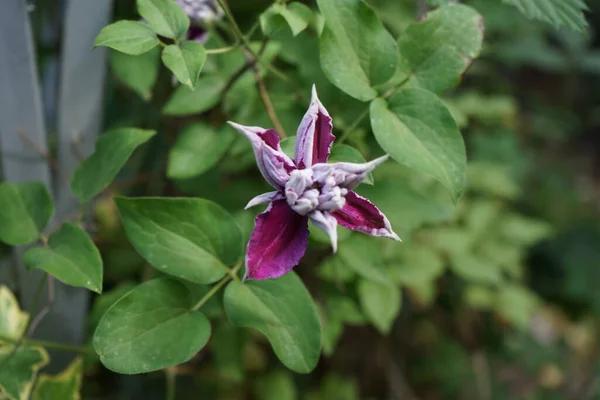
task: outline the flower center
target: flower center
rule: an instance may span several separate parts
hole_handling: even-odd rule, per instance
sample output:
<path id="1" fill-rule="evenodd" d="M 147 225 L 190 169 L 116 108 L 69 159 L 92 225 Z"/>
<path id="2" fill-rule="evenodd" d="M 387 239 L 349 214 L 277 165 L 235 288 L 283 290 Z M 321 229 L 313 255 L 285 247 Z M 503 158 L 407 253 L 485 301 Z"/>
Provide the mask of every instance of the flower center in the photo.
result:
<path id="1" fill-rule="evenodd" d="M 313 171 L 310 167 L 309 169 L 295 170 L 290 173 L 290 178 L 285 186 L 285 195 L 288 203 L 293 210 L 301 215 L 306 215 L 315 210 L 333 212 L 342 208 L 345 204 L 345 196 L 348 192 L 348 190 L 339 186 L 333 175 L 328 176 L 323 179 L 315 180 L 313 176 Z"/>

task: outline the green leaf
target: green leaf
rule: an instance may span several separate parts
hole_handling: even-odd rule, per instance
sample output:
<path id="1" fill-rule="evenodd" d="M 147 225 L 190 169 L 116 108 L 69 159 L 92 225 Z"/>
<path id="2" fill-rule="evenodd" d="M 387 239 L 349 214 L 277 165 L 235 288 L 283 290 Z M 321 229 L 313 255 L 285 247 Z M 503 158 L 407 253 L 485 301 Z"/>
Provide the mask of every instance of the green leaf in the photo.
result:
<path id="1" fill-rule="evenodd" d="M 423 89 L 407 89 L 391 97 L 387 102 L 382 99 L 376 99 L 371 104 L 371 123 L 376 139 L 382 148 L 401 164 L 433 176 L 447 188 L 455 203 L 464 190 L 466 182 L 466 155 L 464 143 L 459 131 L 450 113 L 437 96 Z"/>
<path id="2" fill-rule="evenodd" d="M 0 346 L 0 365 L 3 365 L 0 369 L 0 398 L 5 398 L 1 395 L 7 396 L 8 400 L 25 400 L 29 399 L 37 373 L 44 366 L 48 363 L 49 357 L 45 349 L 41 347 L 23 346 L 14 351 L 14 346 Z"/>
<path id="3" fill-rule="evenodd" d="M 583 32 L 587 26 L 587 23 L 583 12 L 588 10 L 584 0 L 503 0 L 504 3 L 512 5 L 518 8 L 527 18 L 542 20 L 551 24 L 555 27 L 566 26 L 578 32 Z"/>
<path id="4" fill-rule="evenodd" d="M 53 201 L 45 185 L 40 182 L 14 183 L 9 183 L 5 182 L 0 184 L 0 240 L 10 245 L 25 245 L 37 240 L 53 215 L 55 210 Z"/>
<path id="5" fill-rule="evenodd" d="M 328 161 L 329 163 L 340 162 L 365 163 L 366 161 L 360 152 L 356 149 L 347 145 L 342 144 L 338 145 L 335 145 L 332 147 L 330 156 Z M 361 182 L 370 185 L 374 184 L 373 176 L 370 172 L 365 179 Z"/>
<path id="6" fill-rule="evenodd" d="M 118 301 L 122 297 L 132 290 L 136 286 L 132 281 L 127 281 L 107 292 L 103 291 L 102 296 L 97 296 L 94 300 L 93 306 L 91 311 L 87 317 L 87 324 L 90 329 L 95 329 L 102 317 L 110 307 Z"/>
<path id="7" fill-rule="evenodd" d="M 20 309 L 17 299 L 7 286 L 3 285 L 0 285 L 0 336 L 2 336 L 13 339 L 20 339 L 25 332 L 26 327 L 29 320 L 29 314 Z M 1 340 L 0 345 L 2 345 Z"/>
<path id="8" fill-rule="evenodd" d="M 313 17 L 311 9 L 307 6 L 298 2 L 293 2 L 289 4 L 285 4 L 275 3 L 260 16 L 260 22 L 261 28 L 268 37 L 287 26 L 289 26 L 294 36 L 297 35 L 307 28 L 308 24 L 312 21 Z"/>
<path id="9" fill-rule="evenodd" d="M 209 284 L 221 278 L 227 273 L 227 265 L 232 265 L 240 259 L 242 247 L 241 234 L 233 217 L 217 204 L 202 199 L 180 198 L 115 198 L 128 237 L 135 248 L 149 263 L 162 272 L 196 283 Z"/>
<path id="10" fill-rule="evenodd" d="M 152 96 L 152 89 L 156 81 L 159 69 L 160 49 L 157 47 L 147 52 L 136 56 L 130 55 L 116 51 L 111 51 L 110 56 L 110 62 L 112 70 L 120 82 L 140 95 L 144 100 L 149 101 Z"/>
<path id="11" fill-rule="evenodd" d="M 142 22 L 136 21 L 131 21 L 123 20 L 104 27 L 95 39 L 94 47 L 103 46 L 108 47 L 127 54 L 134 55 L 138 55 L 146 52 L 157 46 L 160 42 L 152 29 Z"/>
<path id="12" fill-rule="evenodd" d="M 400 310 L 401 304 L 401 293 L 399 288 L 395 286 L 372 281 L 364 279 L 361 279 L 358 283 L 357 289 L 360 302 L 365 314 L 375 327 L 384 335 L 388 334 L 391 329 L 396 316 Z"/>
<path id="13" fill-rule="evenodd" d="M 450 5 L 439 9 L 428 14 L 424 21 L 411 24 L 401 36 L 398 43 L 399 57 L 398 73 L 402 75 L 402 79 L 411 79 L 413 84 L 437 93 L 444 91 L 456 85 L 464 72 L 479 54 L 481 50 L 483 37 L 483 19 L 474 9 L 463 5 Z"/>
<path id="14" fill-rule="evenodd" d="M 389 283 L 389 278 L 383 266 L 383 262 L 380 255 L 380 247 L 381 243 L 367 236 L 356 234 L 345 241 L 338 251 L 338 255 L 344 263 L 344 266 L 352 270 L 359 275 L 366 279 L 385 284 Z"/>
<path id="15" fill-rule="evenodd" d="M 528 327 L 531 318 L 536 309 L 540 306 L 540 301 L 535 294 L 526 288 L 515 284 L 502 286 L 495 307 L 496 311 L 516 326 L 524 329 Z"/>
<path id="16" fill-rule="evenodd" d="M 470 254 L 463 254 L 455 253 L 450 255 L 451 262 L 450 265 L 450 269 L 460 277 L 464 279 L 468 282 L 497 284 L 502 281 L 502 268 L 495 263 L 487 259 Z"/>
<path id="17" fill-rule="evenodd" d="M 198 79 L 195 90 L 192 90 L 186 86 L 181 86 L 176 89 L 168 100 L 163 109 L 164 115 L 182 116 L 200 113 L 208 110 L 216 105 L 219 101 L 221 97 L 221 93 L 225 86 L 225 82 L 221 79 L 212 75 L 203 75 Z"/>
<path id="18" fill-rule="evenodd" d="M 292 376 L 288 373 L 284 371 L 276 371 L 259 377 L 255 382 L 255 398 L 263 400 L 297 400 L 297 395 L 296 388 Z"/>
<path id="19" fill-rule="evenodd" d="M 326 312 L 328 319 L 335 319 L 340 321 L 349 325 L 362 325 L 366 323 L 366 319 L 354 300 L 347 297 L 336 294 L 332 295 L 328 294 L 326 301 Z"/>
<path id="20" fill-rule="evenodd" d="M 136 148 L 150 139 L 155 133 L 155 131 L 132 128 L 120 128 L 104 134 L 96 141 L 96 145 L 94 153 L 82 162 L 76 170 L 71 181 L 71 188 L 73 192 L 79 199 L 83 203 L 87 203 L 97 194 L 107 187 L 116 176 Z"/>
<path id="21" fill-rule="evenodd" d="M 178 45 L 170 45 L 165 48 L 162 53 L 162 61 L 174 74 L 181 83 L 194 90 L 197 83 L 200 72 L 206 60 L 206 54 L 204 48 L 201 44 L 194 41 L 185 41 Z"/>
<path id="22" fill-rule="evenodd" d="M 464 299 L 465 303 L 471 307 L 481 310 L 488 310 L 492 308 L 496 300 L 496 293 L 492 290 L 485 286 L 475 285 L 469 285 L 466 290 L 464 294 Z"/>
<path id="23" fill-rule="evenodd" d="M 183 9 L 172 0 L 137 0 L 137 8 L 140 15 L 146 20 L 149 27 L 159 35 L 175 40 L 181 39 L 186 33 L 189 27 L 190 22 Z"/>
<path id="24" fill-rule="evenodd" d="M 192 178 L 205 172 L 214 166 L 223 156 L 235 138 L 235 134 L 230 129 L 222 129 L 217 131 L 209 125 L 203 122 L 197 122 L 186 127 L 178 136 L 175 145 L 170 149 L 167 170 L 167 176 L 171 178 L 181 179 Z"/>
<path id="25" fill-rule="evenodd" d="M 552 226 L 547 222 L 526 217 L 526 216 L 515 213 L 509 213 L 503 215 L 499 223 L 498 229 L 503 236 L 505 238 L 511 242 L 523 246 L 530 246 L 550 236 L 553 232 Z"/>
<path id="26" fill-rule="evenodd" d="M 54 376 L 46 374 L 41 374 L 35 387 L 33 395 L 33 400 L 80 400 L 80 394 L 83 370 L 83 358 L 78 357 L 61 373 Z"/>
<path id="27" fill-rule="evenodd" d="M 374 86 L 384 83 L 392 76 L 395 70 L 397 61 L 397 49 L 395 41 L 374 12 L 367 4 L 360 0 L 318 0 L 317 2 L 326 22 L 325 27 L 320 38 L 320 52 L 321 64 L 323 71 L 330 82 L 351 96 L 363 101 L 368 101 L 378 96 Z"/>
<path id="28" fill-rule="evenodd" d="M 254 328 L 266 335 L 273 348 L 275 353 L 285 366 L 299 373 L 308 373 L 317 365 L 321 349 L 321 327 L 319 317 L 312 299 L 302 282 L 293 271 L 280 278 L 268 280 L 252 281 L 245 283 L 234 281 L 227 286 L 224 296 L 224 306 L 229 319 L 235 325 Z"/>
<path id="29" fill-rule="evenodd" d="M 468 164 L 468 175 L 469 189 L 486 194 L 508 199 L 516 199 L 521 193 L 521 188 L 511 177 L 508 172 L 505 165 L 475 161 Z"/>
<path id="30" fill-rule="evenodd" d="M 103 266 L 100 254 L 92 241 L 84 230 L 71 223 L 64 223 L 61 228 L 51 234 L 46 247 L 36 247 L 28 250 L 24 255 L 24 263 L 28 269 L 40 269 L 47 272 L 61 281 L 72 286 L 83 287 L 98 293 L 102 293 L 102 284 Z"/>
<path id="31" fill-rule="evenodd" d="M 188 361 L 207 343 L 211 332 L 210 322 L 200 311 L 190 311 L 192 306 L 191 295 L 183 284 L 171 278 L 162 278 L 145 282 L 131 291 L 111 307 L 102 318 L 94 334 L 93 345 L 103 364 L 110 370 L 124 374 L 133 374 L 159 370 Z"/>
<path id="32" fill-rule="evenodd" d="M 411 287 L 417 287 L 435 280 L 444 273 L 444 263 L 440 256 L 428 246 L 418 246 L 413 244 L 411 245 L 402 246 L 403 251 L 398 254 L 389 265 L 388 273 L 394 283 Z"/>

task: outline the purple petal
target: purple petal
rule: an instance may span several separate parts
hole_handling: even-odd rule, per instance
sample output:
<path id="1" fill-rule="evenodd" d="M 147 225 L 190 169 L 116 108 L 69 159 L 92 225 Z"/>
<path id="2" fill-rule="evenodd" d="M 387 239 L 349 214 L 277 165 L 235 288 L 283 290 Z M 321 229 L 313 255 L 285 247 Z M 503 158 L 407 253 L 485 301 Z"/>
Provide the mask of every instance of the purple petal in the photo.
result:
<path id="1" fill-rule="evenodd" d="M 276 131 L 272 130 L 268 130 L 258 127 L 250 127 L 237 124 L 232 122 L 227 123 L 245 136 L 249 140 L 255 155 L 257 164 L 265 180 L 275 188 L 281 190 L 289 179 L 291 170 L 296 169 L 293 162 L 282 150 L 279 143 L 279 137 Z"/>
<path id="2" fill-rule="evenodd" d="M 310 167 L 314 164 L 319 163 L 325 163 L 329 157 L 330 149 L 335 137 L 332 133 L 332 120 L 327 111 L 321 103 L 318 98 L 315 86 L 313 84 L 311 103 L 298 128 L 297 133 L 295 151 L 295 157 L 296 165 L 301 169 Z"/>
<path id="3" fill-rule="evenodd" d="M 316 210 L 308 214 L 312 221 L 315 226 L 320 229 L 327 233 L 330 239 L 332 247 L 334 254 L 337 250 L 337 222 L 335 218 L 331 213 Z"/>
<path id="4" fill-rule="evenodd" d="M 201 44 L 205 43 L 208 37 L 208 31 L 207 31 L 203 28 L 199 26 L 191 24 L 187 32 L 187 39 L 190 40 L 195 41 Z"/>
<path id="5" fill-rule="evenodd" d="M 308 242 L 308 217 L 299 215 L 292 210 L 284 199 L 272 202 L 266 211 L 256 217 L 255 226 L 247 246 L 246 265 L 246 274 L 244 279 L 254 279 L 259 280 L 279 277 L 290 271 L 298 263 L 305 253 Z"/>
<path id="6" fill-rule="evenodd" d="M 382 212 L 372 203 L 367 199 L 350 190 L 345 197 L 346 202 L 343 208 L 332 213 L 338 223 L 348 229 L 362 232 L 372 236 L 388 237 L 396 240 L 401 241 L 399 237 L 394 233 L 388 220 Z"/>
<path id="7" fill-rule="evenodd" d="M 274 200 L 283 199 L 286 197 L 277 191 L 272 191 L 274 192 L 270 192 L 264 193 L 255 197 L 249 201 L 245 208 L 246 209 L 253 207 L 257 205 L 268 203 L 272 202 Z"/>

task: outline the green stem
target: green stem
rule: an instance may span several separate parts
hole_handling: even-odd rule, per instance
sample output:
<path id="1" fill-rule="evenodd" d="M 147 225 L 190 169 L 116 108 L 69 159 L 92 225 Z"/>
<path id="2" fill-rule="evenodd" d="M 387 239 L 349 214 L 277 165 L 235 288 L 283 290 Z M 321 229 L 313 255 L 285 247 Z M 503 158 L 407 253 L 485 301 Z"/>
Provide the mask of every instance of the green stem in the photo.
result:
<path id="1" fill-rule="evenodd" d="M 203 305 L 227 283 L 232 280 L 237 279 L 237 274 L 238 270 L 242 267 L 242 262 L 239 262 L 233 269 L 229 270 L 227 275 L 224 277 L 209 290 L 191 309 L 193 311 L 197 311 Z"/>
<path id="2" fill-rule="evenodd" d="M 205 52 L 207 54 L 220 54 L 229 52 L 234 50 L 238 48 L 239 47 L 238 43 L 233 45 L 221 48 L 213 49 L 206 49 Z"/>
<path id="3" fill-rule="evenodd" d="M 217 0 L 218 4 L 224 11 L 226 16 L 229 21 L 232 28 L 233 28 L 233 32 L 237 39 L 241 42 L 243 46 L 250 54 L 250 55 L 266 68 L 285 81 L 292 82 L 292 80 L 284 73 L 275 67 L 261 59 L 252 49 L 250 46 L 250 43 L 248 39 L 241 30 L 229 8 L 223 0 Z"/>
<path id="4" fill-rule="evenodd" d="M 337 144 L 340 144 L 344 142 L 348 137 L 350 133 L 356 129 L 356 128 L 362 121 L 367 115 L 369 111 L 369 107 L 367 106 L 359 115 L 348 128 L 345 129 L 341 136 L 337 140 Z"/>
<path id="5" fill-rule="evenodd" d="M 20 339 L 15 339 L 0 335 L 0 342 L 10 343 L 16 345 L 24 345 L 39 346 L 50 349 L 61 351 L 80 353 L 87 354 L 95 354 L 95 351 L 91 348 L 83 346 L 70 345 L 54 342 L 40 340 L 36 340 L 24 338 Z"/>
<path id="6" fill-rule="evenodd" d="M 165 368 L 166 390 L 166 400 L 175 400 L 176 390 L 176 371 L 172 368 L 167 368 L 166 370 Z"/>

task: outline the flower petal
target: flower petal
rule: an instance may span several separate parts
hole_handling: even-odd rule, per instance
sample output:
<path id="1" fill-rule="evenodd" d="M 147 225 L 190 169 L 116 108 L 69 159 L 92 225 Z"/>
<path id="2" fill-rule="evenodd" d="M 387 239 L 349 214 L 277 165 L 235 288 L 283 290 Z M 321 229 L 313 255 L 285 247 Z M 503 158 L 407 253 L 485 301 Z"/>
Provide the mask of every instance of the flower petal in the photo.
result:
<path id="1" fill-rule="evenodd" d="M 334 254 L 337 250 L 337 220 L 333 217 L 331 213 L 316 210 L 307 215 L 311 218 L 314 225 L 318 228 L 322 230 L 327 233 L 330 238 L 331 243 Z"/>
<path id="2" fill-rule="evenodd" d="M 256 217 L 255 222 L 255 228 L 248 243 L 246 259 L 246 274 L 244 279 L 255 279 L 259 280 L 279 277 L 290 271 L 300 261 L 306 250 L 308 242 L 308 218 L 295 213 L 289 206 L 285 200 L 277 200 L 272 202 L 266 211 Z"/>
<path id="3" fill-rule="evenodd" d="M 269 192 L 261 194 L 255 197 L 248 202 L 244 209 L 247 209 L 255 206 L 261 204 L 269 203 L 274 200 L 282 199 L 286 198 L 281 193 L 277 191 L 272 191 L 274 192 Z"/>
<path id="4" fill-rule="evenodd" d="M 328 164 L 320 163 L 312 166 L 313 172 L 314 180 L 323 184 L 327 183 L 327 179 L 333 179 L 332 184 L 350 190 L 354 189 L 357 186 L 378 166 L 388 159 L 390 155 L 386 155 L 365 163 L 358 163 L 340 162 Z"/>
<path id="5" fill-rule="evenodd" d="M 188 40 L 195 41 L 201 44 L 203 44 L 207 41 L 208 37 L 208 31 L 205 29 L 199 26 L 195 25 L 192 24 L 188 30 L 186 35 Z"/>
<path id="6" fill-rule="evenodd" d="M 249 140 L 255 155 L 257 164 L 263 176 L 268 183 L 276 189 L 281 190 L 289 178 L 291 170 L 296 169 L 293 162 L 282 150 L 279 143 L 279 137 L 276 131 L 272 130 L 268 130 L 258 127 L 250 127 L 241 125 L 228 121 L 229 124 L 245 136 Z"/>
<path id="7" fill-rule="evenodd" d="M 330 149 L 335 137 L 332 133 L 332 120 L 327 111 L 321 103 L 318 98 L 315 86 L 313 84 L 311 103 L 298 128 L 297 133 L 295 151 L 295 157 L 296 165 L 301 169 L 310 167 L 314 164 L 319 163 L 325 163 L 329 157 Z"/>
<path id="8" fill-rule="evenodd" d="M 348 229 L 362 232 L 373 236 L 388 237 L 398 241 L 402 240 L 394 233 L 388 220 L 382 212 L 372 203 L 367 199 L 351 191 L 345 196 L 346 202 L 343 208 L 332 213 L 338 223 Z"/>

